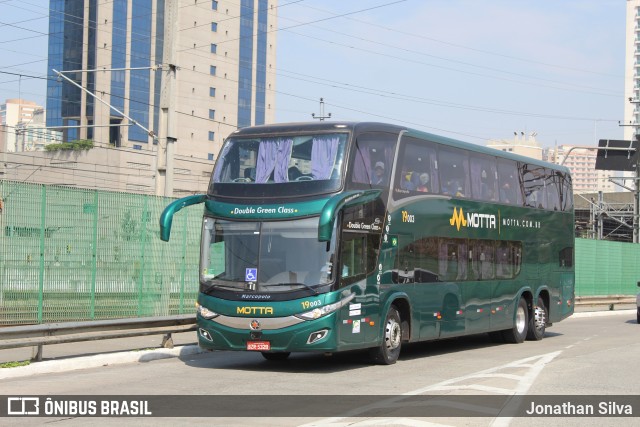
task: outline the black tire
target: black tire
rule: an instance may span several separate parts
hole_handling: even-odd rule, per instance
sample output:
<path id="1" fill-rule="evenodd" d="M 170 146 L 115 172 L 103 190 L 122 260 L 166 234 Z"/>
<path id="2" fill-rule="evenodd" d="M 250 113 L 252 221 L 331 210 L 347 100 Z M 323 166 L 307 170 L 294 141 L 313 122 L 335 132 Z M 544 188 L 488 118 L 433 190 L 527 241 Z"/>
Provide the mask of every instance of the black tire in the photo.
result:
<path id="1" fill-rule="evenodd" d="M 545 330 L 546 324 L 548 320 L 548 309 L 545 305 L 543 299 L 539 296 L 537 301 L 537 305 L 533 308 L 533 312 L 529 320 L 527 336 L 527 340 L 537 341 L 542 340 L 545 334 Z"/>
<path id="2" fill-rule="evenodd" d="M 274 353 L 267 352 L 263 352 L 261 353 L 264 358 L 269 361 L 282 361 L 286 360 L 289 356 L 291 352 L 272 352 Z"/>
<path id="3" fill-rule="evenodd" d="M 370 356 L 374 363 L 386 365 L 394 364 L 397 360 L 401 351 L 402 335 L 401 319 L 398 311 L 395 306 L 391 306 L 386 315 L 383 332 L 382 343 L 377 347 L 371 349 Z"/>
<path id="4" fill-rule="evenodd" d="M 523 343 L 527 335 L 529 320 L 528 308 L 525 299 L 520 297 L 516 310 L 513 328 L 503 331 L 503 337 L 506 343 Z"/>
<path id="5" fill-rule="evenodd" d="M 638 307 L 637 310 L 637 323 L 640 324 L 640 307 Z"/>

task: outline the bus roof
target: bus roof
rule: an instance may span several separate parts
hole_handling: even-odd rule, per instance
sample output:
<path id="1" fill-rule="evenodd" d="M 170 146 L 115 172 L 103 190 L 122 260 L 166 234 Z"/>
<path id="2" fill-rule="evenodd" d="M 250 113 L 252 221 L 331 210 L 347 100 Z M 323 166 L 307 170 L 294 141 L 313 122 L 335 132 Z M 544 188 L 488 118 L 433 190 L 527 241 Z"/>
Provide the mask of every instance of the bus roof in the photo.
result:
<path id="1" fill-rule="evenodd" d="M 487 147 L 410 128 L 396 125 L 378 122 L 356 122 L 320 121 L 318 122 L 300 122 L 262 125 L 247 127 L 235 131 L 228 137 L 244 137 L 256 135 L 275 134 L 293 134 L 303 132 L 350 131 L 356 133 L 376 131 L 398 133 L 406 130 L 407 135 L 462 149 L 497 157 L 509 159 L 561 171 L 565 173 L 571 172 L 567 167 L 516 154 Z"/>

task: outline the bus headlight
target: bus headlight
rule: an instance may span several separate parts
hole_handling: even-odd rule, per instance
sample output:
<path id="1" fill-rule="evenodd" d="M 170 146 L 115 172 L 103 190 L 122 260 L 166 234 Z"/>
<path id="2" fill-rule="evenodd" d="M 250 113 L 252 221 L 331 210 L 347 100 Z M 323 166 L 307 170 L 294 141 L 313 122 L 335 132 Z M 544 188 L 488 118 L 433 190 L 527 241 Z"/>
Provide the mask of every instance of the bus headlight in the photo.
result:
<path id="1" fill-rule="evenodd" d="M 320 318 L 325 316 L 337 310 L 352 300 L 356 296 L 353 293 L 348 296 L 337 302 L 313 309 L 313 310 L 295 315 L 295 316 L 304 320 L 312 320 Z"/>
<path id="2" fill-rule="evenodd" d="M 219 314 L 214 312 L 203 306 L 199 304 L 196 304 L 197 308 L 197 311 L 200 316 L 206 319 L 211 319 L 218 316 Z"/>

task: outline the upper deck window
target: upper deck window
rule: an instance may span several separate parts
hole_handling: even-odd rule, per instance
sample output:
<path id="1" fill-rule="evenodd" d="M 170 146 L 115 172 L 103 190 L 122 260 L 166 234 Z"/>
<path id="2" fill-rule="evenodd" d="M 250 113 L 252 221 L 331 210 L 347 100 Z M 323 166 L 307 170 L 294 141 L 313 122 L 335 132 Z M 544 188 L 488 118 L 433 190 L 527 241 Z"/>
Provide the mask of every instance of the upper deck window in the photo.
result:
<path id="1" fill-rule="evenodd" d="M 360 189 L 369 187 L 386 189 L 389 185 L 390 176 L 397 138 L 397 134 L 382 132 L 367 132 L 358 135 L 352 154 L 349 188 Z"/>
<path id="2" fill-rule="evenodd" d="M 268 196 L 270 192 L 277 196 L 299 195 L 338 189 L 341 183 L 342 163 L 347 137 L 347 133 L 332 133 L 328 134 L 268 136 L 248 138 L 232 138 L 226 141 L 215 167 L 212 178 L 212 191 L 217 194 L 226 193 L 219 184 L 232 184 L 228 193 L 237 193 L 237 189 L 233 189 L 238 184 L 252 184 L 263 189 L 261 196 Z M 276 192 L 266 189 L 275 184 L 291 184 L 280 188 Z M 216 187 L 221 187 L 224 191 L 216 191 Z M 253 193 L 247 186 L 249 193 Z M 266 186 L 257 186 L 262 183 Z"/>

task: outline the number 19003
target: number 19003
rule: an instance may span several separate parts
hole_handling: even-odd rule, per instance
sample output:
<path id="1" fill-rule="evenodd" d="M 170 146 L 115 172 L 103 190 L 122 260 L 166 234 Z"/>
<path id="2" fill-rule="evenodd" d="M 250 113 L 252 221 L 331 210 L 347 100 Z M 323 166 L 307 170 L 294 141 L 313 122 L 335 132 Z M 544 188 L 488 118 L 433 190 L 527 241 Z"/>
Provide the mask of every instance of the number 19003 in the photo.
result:
<path id="1" fill-rule="evenodd" d="M 319 300 L 315 300 L 313 301 L 305 301 L 301 302 L 302 307 L 303 309 L 307 309 L 321 306 L 322 302 Z"/>

